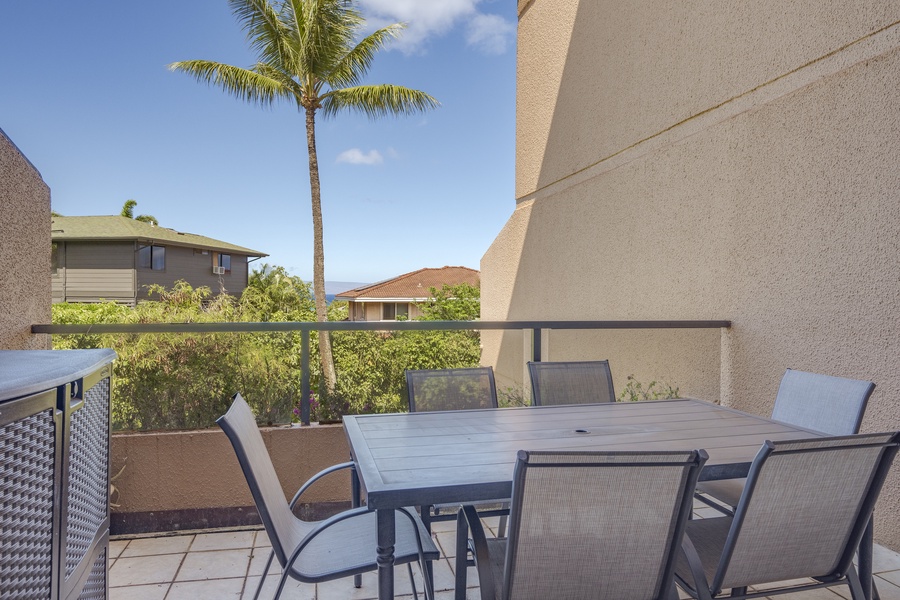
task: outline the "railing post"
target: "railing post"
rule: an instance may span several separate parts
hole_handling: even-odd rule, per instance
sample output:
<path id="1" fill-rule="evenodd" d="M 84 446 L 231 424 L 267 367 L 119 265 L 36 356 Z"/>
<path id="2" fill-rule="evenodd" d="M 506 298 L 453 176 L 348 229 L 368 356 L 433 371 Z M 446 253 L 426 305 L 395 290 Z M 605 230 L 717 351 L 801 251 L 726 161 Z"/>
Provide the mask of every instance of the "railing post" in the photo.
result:
<path id="1" fill-rule="evenodd" d="M 302 425 L 310 425 L 310 378 L 309 363 L 310 341 L 310 334 L 308 329 L 303 329 L 301 333 L 301 397 L 300 401 L 301 421 Z"/>
<path id="2" fill-rule="evenodd" d="M 542 329 L 538 328 L 534 328 L 532 331 L 532 356 L 531 360 L 535 362 L 539 362 L 542 360 L 541 355 L 541 345 Z"/>

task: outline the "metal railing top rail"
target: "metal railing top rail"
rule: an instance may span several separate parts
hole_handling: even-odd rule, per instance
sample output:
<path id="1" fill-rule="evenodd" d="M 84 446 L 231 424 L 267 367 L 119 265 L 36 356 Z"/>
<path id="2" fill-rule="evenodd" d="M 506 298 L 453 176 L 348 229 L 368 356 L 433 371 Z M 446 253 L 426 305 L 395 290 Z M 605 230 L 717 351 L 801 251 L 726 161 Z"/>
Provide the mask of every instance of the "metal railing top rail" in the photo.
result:
<path id="1" fill-rule="evenodd" d="M 620 320 L 598 321 L 478 321 L 353 321 L 321 322 L 254 322 L 107 324 L 32 324 L 32 333 L 63 335 L 95 334 L 212 333 L 246 333 L 299 331 L 301 335 L 301 374 L 300 419 L 302 424 L 310 425 L 310 371 L 309 367 L 310 333 L 314 331 L 404 331 L 465 330 L 531 330 L 532 340 L 532 360 L 540 361 L 542 353 L 541 330 L 603 330 L 729 328 L 732 322 L 726 320 Z"/>
<path id="2" fill-rule="evenodd" d="M 31 327 L 32 333 L 65 335 L 131 333 L 226 333 L 292 331 L 402 331 L 447 330 L 592 329 L 662 329 L 685 328 L 730 328 L 731 322 L 727 320 L 641 320 L 553 321 L 524 320 L 520 321 L 396 321 L 262 322 L 176 323 L 112 324 L 36 324 Z"/>

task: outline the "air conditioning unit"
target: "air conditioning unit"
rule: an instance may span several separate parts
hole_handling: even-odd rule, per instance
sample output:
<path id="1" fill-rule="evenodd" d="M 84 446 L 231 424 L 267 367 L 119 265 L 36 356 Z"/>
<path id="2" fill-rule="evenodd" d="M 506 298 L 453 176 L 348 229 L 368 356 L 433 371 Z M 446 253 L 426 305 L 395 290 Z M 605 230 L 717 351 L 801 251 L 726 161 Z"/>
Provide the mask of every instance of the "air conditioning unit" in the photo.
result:
<path id="1" fill-rule="evenodd" d="M 213 274 L 218 275 L 224 275 L 226 271 L 224 267 L 218 266 L 213 266 L 212 269 Z"/>

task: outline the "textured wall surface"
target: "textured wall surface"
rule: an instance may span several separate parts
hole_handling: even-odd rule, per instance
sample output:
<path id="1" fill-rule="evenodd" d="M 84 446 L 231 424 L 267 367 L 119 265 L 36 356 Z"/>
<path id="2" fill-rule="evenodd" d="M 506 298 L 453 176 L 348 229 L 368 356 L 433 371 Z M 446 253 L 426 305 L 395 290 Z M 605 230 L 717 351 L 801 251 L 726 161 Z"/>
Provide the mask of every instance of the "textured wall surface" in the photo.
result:
<path id="1" fill-rule="evenodd" d="M 877 386 L 863 423 L 863 431 L 900 429 L 900 87 L 900 3 L 887 0 L 731 3 L 677 1 L 620 3 L 604 0 L 519 1 L 516 206 L 512 216 L 482 260 L 482 319 L 730 319 L 734 327 L 724 332 L 554 334 L 549 357 L 610 358 L 617 392 L 627 376 L 670 379 L 684 394 L 714 400 L 757 414 L 769 415 L 781 375 L 787 367 L 875 381 Z M 878 505 L 876 538 L 900 550 L 900 468 L 897 464 Z M 484 363 L 497 365 L 500 378 L 521 380 L 522 339 L 511 334 L 485 337 Z"/>
<path id="2" fill-rule="evenodd" d="M 230 442 L 222 431 L 211 429 L 198 431 L 115 435 L 112 439 L 112 473 L 122 472 L 115 483 L 119 491 L 117 513 L 128 513 L 252 506 L 253 500 Z M 260 429 L 288 501 L 304 482 L 322 469 L 348 460 L 349 450 L 342 425 Z M 349 475 L 344 471 L 327 477 L 304 494 L 304 502 L 349 501 Z"/>
<path id="3" fill-rule="evenodd" d="M 0 266 L 0 349 L 48 349 L 50 344 L 49 336 L 35 336 L 30 333 L 31 324 L 50 323 L 51 288 L 50 273 L 50 191 L 37 170 L 0 129 Z"/>

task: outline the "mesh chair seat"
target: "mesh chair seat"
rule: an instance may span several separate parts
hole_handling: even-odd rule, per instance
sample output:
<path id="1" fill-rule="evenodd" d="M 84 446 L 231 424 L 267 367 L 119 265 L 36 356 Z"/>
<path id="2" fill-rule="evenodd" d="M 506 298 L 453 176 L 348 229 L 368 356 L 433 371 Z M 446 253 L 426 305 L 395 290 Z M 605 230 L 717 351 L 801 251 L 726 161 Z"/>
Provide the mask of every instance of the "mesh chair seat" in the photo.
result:
<path id="1" fill-rule="evenodd" d="M 615 402 L 615 395 L 608 361 L 527 362 L 531 380 L 533 405 L 538 406 Z"/>
<path id="2" fill-rule="evenodd" d="M 688 521 L 685 534 L 692 542 L 700 558 L 707 580 L 712 581 L 718 565 L 718 560 L 721 555 L 730 530 L 733 518 L 724 516 L 714 518 L 696 519 Z M 690 567 L 684 552 L 679 552 L 677 558 L 675 570 L 680 576 L 685 577 L 690 574 Z"/>
<path id="3" fill-rule="evenodd" d="M 326 581 L 339 577 L 376 570 L 375 551 L 377 544 L 377 533 L 376 512 L 368 511 L 328 527 L 327 534 L 316 536 L 300 555 L 291 568 L 291 577 L 299 581 L 310 583 Z M 396 521 L 395 564 L 405 564 L 419 560 L 415 533 L 411 520 L 398 515 Z M 419 529 L 419 538 L 423 541 L 426 557 L 433 561 L 439 557 L 438 550 L 420 520 L 416 525 Z M 320 522 L 306 522 L 297 520 L 303 526 L 297 528 L 298 533 L 305 530 L 304 536 L 317 527 Z"/>

